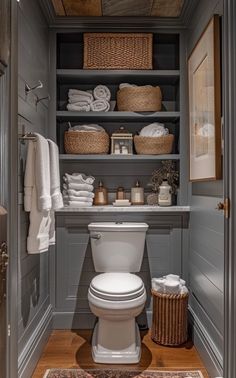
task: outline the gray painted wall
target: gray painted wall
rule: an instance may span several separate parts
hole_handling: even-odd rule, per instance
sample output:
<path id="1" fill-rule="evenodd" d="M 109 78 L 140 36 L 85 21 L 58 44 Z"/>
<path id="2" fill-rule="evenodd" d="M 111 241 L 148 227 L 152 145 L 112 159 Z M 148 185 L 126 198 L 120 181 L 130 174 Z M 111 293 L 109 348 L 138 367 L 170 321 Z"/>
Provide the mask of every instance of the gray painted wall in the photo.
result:
<path id="1" fill-rule="evenodd" d="M 189 275 L 189 283 L 191 292 L 190 301 L 190 307 L 193 324 L 193 338 L 196 346 L 208 369 L 211 376 L 222 375 L 223 359 L 223 291 L 224 269 L 224 215 L 215 209 L 218 202 L 222 201 L 223 191 L 223 181 L 219 180 L 214 182 L 196 183 L 192 183 L 192 195 L 190 201 L 191 208 L 190 225 Z M 203 0 L 198 2 L 196 10 L 189 26 L 188 37 L 187 55 L 189 55 L 205 27 L 213 14 L 222 14 L 223 1 L 220 0 L 210 1 Z"/>
<path id="2" fill-rule="evenodd" d="M 40 255 L 28 255 L 26 249 L 26 240 L 29 222 L 28 215 L 23 209 L 23 180 L 26 152 L 27 154 L 27 142 L 23 144 L 19 142 L 19 163 L 18 180 L 19 184 L 18 189 L 19 194 L 18 203 L 19 227 L 19 262 L 18 267 L 19 271 L 18 292 L 18 358 L 19 372 L 18 376 L 26 378 L 31 376 L 31 374 L 48 333 L 46 331 L 50 320 L 49 279 L 48 271 L 49 267 L 48 253 L 44 253 Z M 48 94 L 48 66 L 49 62 L 48 53 L 48 28 L 45 20 L 37 1 L 33 0 L 29 1 L 25 0 L 21 0 L 19 4 L 18 51 L 19 66 L 18 77 L 18 119 L 19 133 L 28 132 L 38 132 L 47 137 L 48 121 L 48 105 L 46 102 L 35 105 L 36 95 L 43 97 Z M 25 84 L 32 86 L 37 84 L 39 79 L 43 82 L 44 88 L 25 96 Z"/>

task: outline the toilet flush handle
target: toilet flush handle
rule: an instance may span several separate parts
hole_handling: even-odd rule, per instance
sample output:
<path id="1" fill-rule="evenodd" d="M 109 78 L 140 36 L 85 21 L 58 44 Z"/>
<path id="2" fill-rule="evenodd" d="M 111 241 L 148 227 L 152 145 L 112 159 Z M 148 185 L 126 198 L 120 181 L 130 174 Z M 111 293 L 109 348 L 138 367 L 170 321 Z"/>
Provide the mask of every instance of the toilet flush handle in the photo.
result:
<path id="1" fill-rule="evenodd" d="M 97 233 L 95 234 L 91 234 L 90 238 L 91 237 L 93 239 L 99 240 L 101 238 L 101 234 Z"/>

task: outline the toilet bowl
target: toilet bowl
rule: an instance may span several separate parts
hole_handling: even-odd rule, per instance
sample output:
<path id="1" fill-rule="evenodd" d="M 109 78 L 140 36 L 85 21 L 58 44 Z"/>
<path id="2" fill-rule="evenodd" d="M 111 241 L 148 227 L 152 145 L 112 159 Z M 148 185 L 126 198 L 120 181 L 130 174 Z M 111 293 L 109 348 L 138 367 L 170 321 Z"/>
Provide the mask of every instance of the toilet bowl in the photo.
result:
<path id="1" fill-rule="evenodd" d="M 134 318 L 139 315 L 143 309 L 146 301 L 146 291 L 142 281 L 138 276 L 128 273 L 115 273 L 104 273 L 97 276 L 91 282 L 88 294 L 89 305 L 91 310 L 99 319 L 94 330 L 92 342 L 92 353 L 94 361 L 100 363 L 137 363 L 140 359 L 141 351 L 139 331 Z"/>
<path id="2" fill-rule="evenodd" d="M 92 352 L 93 360 L 98 363 L 117 364 L 123 364 L 136 363 L 140 360 L 141 352 L 141 344 L 139 330 L 135 321 L 135 317 L 139 315 L 143 309 L 146 301 L 146 292 L 142 279 L 133 273 L 139 271 L 141 266 L 143 256 L 146 230 L 148 229 L 148 225 L 144 223 L 116 223 L 108 222 L 106 223 L 93 223 L 88 226 L 90 232 L 92 252 L 93 259 L 96 272 L 101 272 L 91 281 L 88 293 L 88 298 L 90 309 L 98 319 L 93 333 L 92 342 Z"/>

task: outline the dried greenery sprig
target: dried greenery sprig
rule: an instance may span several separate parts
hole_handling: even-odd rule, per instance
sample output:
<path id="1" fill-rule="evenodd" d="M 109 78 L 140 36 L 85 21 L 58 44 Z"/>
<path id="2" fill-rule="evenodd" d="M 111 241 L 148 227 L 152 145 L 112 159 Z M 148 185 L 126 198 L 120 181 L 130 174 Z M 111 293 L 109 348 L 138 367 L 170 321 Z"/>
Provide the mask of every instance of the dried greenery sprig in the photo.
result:
<path id="1" fill-rule="evenodd" d="M 172 194 L 176 194 L 178 188 L 179 182 L 179 173 L 176 169 L 175 162 L 171 160 L 164 160 L 166 161 L 161 161 L 161 165 L 157 170 L 153 171 L 151 178 L 151 182 L 148 184 L 152 189 L 153 192 L 158 192 L 159 190 L 160 185 L 162 184 L 163 180 L 166 180 L 171 187 L 171 190 Z"/>

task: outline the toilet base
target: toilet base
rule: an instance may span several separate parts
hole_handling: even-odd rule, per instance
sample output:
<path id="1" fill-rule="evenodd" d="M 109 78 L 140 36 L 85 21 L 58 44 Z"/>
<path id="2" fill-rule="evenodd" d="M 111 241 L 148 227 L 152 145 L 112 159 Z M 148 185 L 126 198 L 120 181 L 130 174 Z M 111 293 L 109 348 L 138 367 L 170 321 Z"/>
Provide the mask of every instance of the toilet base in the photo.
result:
<path id="1" fill-rule="evenodd" d="M 96 325 L 93 333 L 92 342 L 92 355 L 94 362 L 98 363 L 111 364 L 131 364 L 138 363 L 141 357 L 141 344 L 140 333 L 137 325 L 134 319 L 122 322 L 110 322 L 104 319 L 100 319 Z M 122 333 L 123 337 L 119 338 L 119 333 L 122 329 Z"/>

